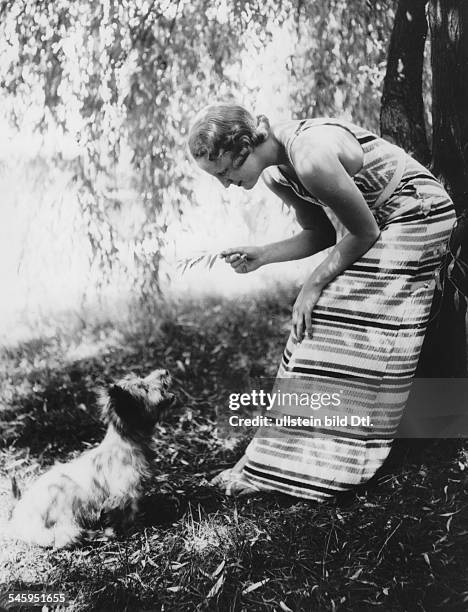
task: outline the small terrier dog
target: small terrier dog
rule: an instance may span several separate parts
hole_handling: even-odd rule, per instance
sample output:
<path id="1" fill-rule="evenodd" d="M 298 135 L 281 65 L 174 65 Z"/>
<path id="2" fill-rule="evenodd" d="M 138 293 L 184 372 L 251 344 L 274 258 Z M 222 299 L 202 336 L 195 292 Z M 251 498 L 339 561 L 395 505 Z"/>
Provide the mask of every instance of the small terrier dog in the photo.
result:
<path id="1" fill-rule="evenodd" d="M 154 457 L 153 436 L 156 424 L 165 411 L 174 404 L 174 396 L 168 391 L 171 380 L 168 371 L 159 369 L 142 379 L 131 373 L 101 393 L 100 400 L 102 416 L 108 427 L 105 437 L 98 446 L 85 452 L 69 463 L 57 464 L 39 478 L 21 498 L 14 509 L 10 520 L 11 536 L 29 543 L 45 547 L 62 548 L 76 543 L 104 518 L 121 518 L 124 525 L 129 524 L 135 516 L 145 483 L 151 474 L 151 464 Z M 13 480 L 13 492 L 16 497 L 20 497 L 19 489 Z"/>

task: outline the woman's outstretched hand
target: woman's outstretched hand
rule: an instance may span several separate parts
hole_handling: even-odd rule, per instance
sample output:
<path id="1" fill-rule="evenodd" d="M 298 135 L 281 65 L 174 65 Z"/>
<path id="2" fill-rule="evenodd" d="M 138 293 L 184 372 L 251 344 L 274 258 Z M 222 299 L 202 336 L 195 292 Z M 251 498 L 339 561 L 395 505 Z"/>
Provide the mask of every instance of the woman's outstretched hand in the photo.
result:
<path id="1" fill-rule="evenodd" d="M 247 273 L 255 270 L 262 266 L 265 262 L 262 257 L 263 253 L 263 249 L 260 247 L 236 247 L 224 250 L 219 255 L 225 259 L 226 263 L 230 264 L 236 273 Z"/>
<path id="2" fill-rule="evenodd" d="M 311 337 L 312 331 L 312 312 L 322 292 L 322 287 L 311 284 L 310 285 L 306 282 L 300 292 L 293 307 L 292 322 L 293 331 L 297 341 L 300 342 L 303 340 L 304 336 Z"/>

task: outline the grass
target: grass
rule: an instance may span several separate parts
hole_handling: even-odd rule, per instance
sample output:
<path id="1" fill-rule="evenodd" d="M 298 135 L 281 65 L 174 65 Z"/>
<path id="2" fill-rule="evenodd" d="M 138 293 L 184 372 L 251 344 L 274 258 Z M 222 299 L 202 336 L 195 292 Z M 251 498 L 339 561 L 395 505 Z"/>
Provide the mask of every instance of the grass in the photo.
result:
<path id="1" fill-rule="evenodd" d="M 239 303 L 215 298 L 173 303 L 156 320 L 139 318 L 132 326 L 109 322 L 31 340 L 4 350 L 1 369 L 0 528 L 5 535 L 5 523 L 10 506 L 9 479 L 14 472 L 21 483 L 28 482 L 58 459 L 67 459 L 100 440 L 103 430 L 98 418 L 93 389 L 131 370 L 144 373 L 161 364 L 169 368 L 176 378 L 176 388 L 183 408 L 159 428 L 159 465 L 139 522 L 125 538 L 105 539 L 68 551 L 47 551 L 3 539 L 0 551 L 0 590 L 38 589 L 65 590 L 71 596 L 70 610 L 171 610 L 321 611 L 328 610 L 463 610 L 468 608 L 467 562 L 468 444 L 465 440 L 397 440 L 385 466 L 368 485 L 331 502 L 317 504 L 275 494 L 241 499 L 225 498 L 208 485 L 209 478 L 221 468 L 233 464 L 244 450 L 246 439 L 224 440 L 215 437 L 215 409 L 225 407 L 229 386 L 244 375 L 274 376 L 289 324 L 292 295 L 285 291 L 251 298 Z"/>

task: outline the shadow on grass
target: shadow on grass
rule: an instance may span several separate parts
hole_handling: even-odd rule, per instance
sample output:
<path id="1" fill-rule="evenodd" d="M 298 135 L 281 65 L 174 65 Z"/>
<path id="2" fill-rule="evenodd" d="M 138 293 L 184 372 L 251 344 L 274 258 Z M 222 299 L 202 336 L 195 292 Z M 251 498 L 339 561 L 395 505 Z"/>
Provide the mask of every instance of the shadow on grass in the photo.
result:
<path id="1" fill-rule="evenodd" d="M 275 315 L 281 315 L 282 307 L 278 305 L 265 318 L 255 300 L 246 301 L 241 307 L 226 300 L 208 299 L 196 304 L 186 304 L 176 312 L 154 321 L 152 325 L 146 319 L 141 322 L 142 328 L 126 329 L 123 325 L 116 334 L 115 326 L 105 324 L 98 329 L 91 329 L 80 337 L 36 338 L 5 351 L 2 358 L 3 368 L 0 415 L 3 445 L 14 444 L 16 448 L 27 448 L 33 456 L 57 457 L 81 448 L 85 442 L 93 444 L 101 438 L 103 430 L 96 410 L 95 389 L 131 371 L 144 374 L 160 366 L 168 368 L 177 380 L 182 407 L 213 418 L 216 399 L 223 395 L 228 371 L 235 379 L 252 370 L 257 376 L 267 368 L 272 346 L 283 334 L 281 329 L 274 329 Z M 247 320 L 257 331 L 253 336 L 245 326 Z M 271 310 L 271 305 L 264 303 L 265 310 Z M 148 334 L 148 327 L 154 330 Z"/>
<path id="2" fill-rule="evenodd" d="M 378 605 L 389 610 L 452 608 L 463 594 L 462 580 L 467 563 L 462 509 L 466 506 L 466 472 L 461 460 L 462 440 L 396 440 L 386 463 L 368 484 L 323 505 L 282 495 L 261 495 L 250 498 L 227 498 L 206 483 L 215 472 L 233 464 L 242 453 L 244 441 L 231 446 L 215 439 L 215 408 L 225 405 L 228 373 L 232 380 L 250 374 L 272 376 L 281 352 L 290 315 L 288 299 L 270 295 L 270 299 L 233 304 L 226 300 L 213 300 L 176 309 L 172 315 L 133 331 L 107 326 L 89 332 L 86 356 L 81 339 L 36 341 L 11 349 L 4 359 L 6 367 L 2 380 L 4 452 L 22 472 L 26 465 L 15 454 L 27 454 L 27 460 L 45 464 L 68 455 L 100 440 L 104 429 L 97 419 L 94 388 L 132 370 L 143 374 L 162 364 L 174 374 L 181 406 L 180 412 L 158 428 L 158 462 L 155 478 L 142 503 L 140 519 L 131 531 L 112 541 L 97 542 L 69 551 L 44 551 L 22 547 L 12 548 L 4 573 L 10 588 L 64 588 L 75 600 L 73 610 L 136 610 L 165 609 L 178 612 L 194 609 L 267 611 L 273 609 L 315 610 L 342 609 L 368 610 Z"/>

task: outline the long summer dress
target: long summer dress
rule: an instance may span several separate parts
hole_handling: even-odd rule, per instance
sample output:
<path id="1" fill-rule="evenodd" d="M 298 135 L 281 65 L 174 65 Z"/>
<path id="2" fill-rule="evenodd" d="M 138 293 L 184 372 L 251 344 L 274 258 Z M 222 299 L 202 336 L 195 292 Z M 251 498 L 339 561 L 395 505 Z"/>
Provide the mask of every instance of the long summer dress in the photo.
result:
<path id="1" fill-rule="evenodd" d="M 338 389 L 343 400 L 336 416 L 367 416 L 360 426 L 351 426 L 349 417 L 345 426 L 324 426 L 321 418 L 316 426 L 260 428 L 247 448 L 242 478 L 263 490 L 272 490 L 303 498 L 322 500 L 368 480 L 383 463 L 388 454 L 403 412 L 417 364 L 428 321 L 435 284 L 435 272 L 441 261 L 455 218 L 453 204 L 445 190 L 429 171 L 402 150 L 372 133 L 347 122 L 324 119 L 302 120 L 285 145 L 291 162 L 291 148 L 297 135 L 318 125 L 336 125 L 352 133 L 363 148 L 364 157 L 363 168 L 352 178 L 364 197 L 381 230 L 380 238 L 364 255 L 325 287 L 312 313 L 312 335 L 299 343 L 290 335 L 285 348 L 273 390 L 292 389 L 299 394 Z M 323 205 L 294 178 L 278 169 L 275 179 L 311 205 Z M 268 414 L 273 418 L 288 415 L 289 408 L 278 404 Z"/>

